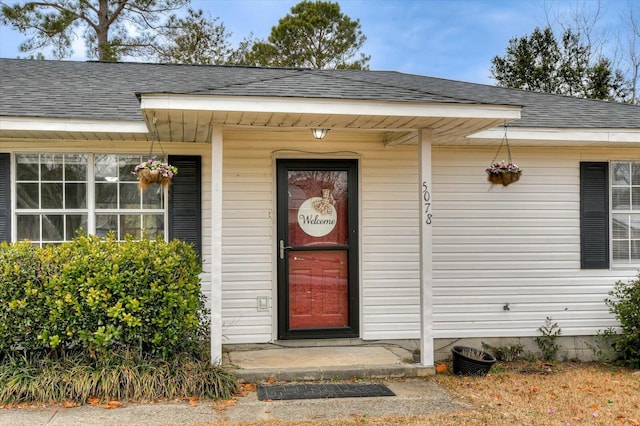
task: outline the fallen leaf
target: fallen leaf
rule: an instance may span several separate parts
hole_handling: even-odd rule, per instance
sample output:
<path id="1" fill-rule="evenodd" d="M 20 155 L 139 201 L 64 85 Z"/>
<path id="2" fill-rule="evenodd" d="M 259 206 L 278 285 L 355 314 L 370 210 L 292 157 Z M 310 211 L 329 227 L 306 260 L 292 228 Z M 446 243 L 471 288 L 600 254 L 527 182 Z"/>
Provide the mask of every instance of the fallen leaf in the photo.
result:
<path id="1" fill-rule="evenodd" d="M 225 411 L 226 410 L 226 406 L 224 401 L 220 400 L 216 400 L 218 401 L 215 401 L 213 407 L 216 411 L 221 412 Z"/>
<path id="2" fill-rule="evenodd" d="M 121 402 L 117 400 L 111 400 L 106 403 L 107 404 L 102 404 L 96 405 L 99 407 L 105 409 L 109 409 L 107 410 L 118 408 L 122 406 L 122 402 Z"/>
<path id="3" fill-rule="evenodd" d="M 91 405 L 97 405 L 99 403 L 100 399 L 96 397 L 92 397 L 88 398 L 88 403 Z"/>
<path id="4" fill-rule="evenodd" d="M 190 398 L 189 399 L 189 405 L 192 406 L 197 406 L 197 402 L 196 398 L 192 397 Z"/>
<path id="5" fill-rule="evenodd" d="M 447 368 L 446 364 L 442 363 L 443 364 L 439 364 L 436 368 L 436 373 L 439 374 L 443 374 L 447 372 Z"/>

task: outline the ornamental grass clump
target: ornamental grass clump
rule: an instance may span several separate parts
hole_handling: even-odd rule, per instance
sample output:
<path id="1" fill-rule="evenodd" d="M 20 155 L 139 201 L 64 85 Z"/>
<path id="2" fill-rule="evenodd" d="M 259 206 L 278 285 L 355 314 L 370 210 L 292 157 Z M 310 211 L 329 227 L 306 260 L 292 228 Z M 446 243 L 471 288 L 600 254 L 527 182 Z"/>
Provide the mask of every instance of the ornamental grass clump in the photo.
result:
<path id="1" fill-rule="evenodd" d="M 146 356 L 134 351 L 126 350 L 116 350 L 111 356 L 98 359 L 93 358 L 88 354 L 77 351 L 62 358 L 50 355 L 44 357 L 19 355 L 9 356 L 0 366 L 0 405 L 15 404 L 26 402 L 47 403 L 54 401 L 72 401 L 79 404 L 85 404 L 95 399 L 105 402 L 110 400 L 127 401 L 151 401 L 159 399 L 180 399 L 193 398 L 230 399 L 238 385 L 234 377 L 228 370 L 211 364 L 206 356 L 199 357 L 193 354 L 185 353 L 169 358 Z"/>

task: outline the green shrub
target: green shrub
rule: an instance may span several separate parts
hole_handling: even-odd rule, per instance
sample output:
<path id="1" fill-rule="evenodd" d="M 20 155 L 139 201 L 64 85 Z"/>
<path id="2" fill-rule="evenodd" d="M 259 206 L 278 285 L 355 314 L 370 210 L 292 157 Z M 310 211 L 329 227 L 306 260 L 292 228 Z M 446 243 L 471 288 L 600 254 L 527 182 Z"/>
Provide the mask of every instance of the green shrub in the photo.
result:
<path id="1" fill-rule="evenodd" d="M 640 274 L 636 279 L 625 283 L 620 281 L 616 282 L 614 289 L 609 292 L 610 298 L 605 299 L 605 302 L 609 308 L 609 311 L 615 315 L 620 324 L 621 329 L 621 333 L 613 336 L 615 350 L 620 357 L 622 362 L 627 365 L 636 368 L 640 368 Z"/>
<path id="2" fill-rule="evenodd" d="M 27 350 L 33 350 L 41 346 L 36 337 L 38 329 L 45 314 L 40 300 L 42 289 L 40 260 L 35 247 L 26 242 L 21 242 L 10 245 L 4 242 L 0 246 L 0 355 L 17 346 Z"/>
<path id="3" fill-rule="evenodd" d="M 560 348 L 556 341 L 561 334 L 561 330 L 557 323 L 552 321 L 551 317 L 546 317 L 544 324 L 537 329 L 542 335 L 535 338 L 535 341 L 541 351 L 545 361 L 552 361 L 556 360 L 557 354 Z"/>
<path id="4" fill-rule="evenodd" d="M 60 355 L 80 347 L 94 356 L 108 356 L 111 350 L 124 348 L 146 353 L 168 356 L 184 351 L 195 350 L 199 342 L 206 312 L 200 282 L 201 266 L 193 247 L 178 241 L 166 242 L 160 238 L 136 240 L 129 238 L 119 243 L 112 234 L 103 238 L 92 236 L 80 236 L 68 243 L 36 249 L 26 243 L 4 244 L 0 247 L 0 269 L 3 273 L 0 283 L 0 337 L 4 340 L 0 349 L 4 354 L 11 349 L 30 351 L 53 352 Z"/>

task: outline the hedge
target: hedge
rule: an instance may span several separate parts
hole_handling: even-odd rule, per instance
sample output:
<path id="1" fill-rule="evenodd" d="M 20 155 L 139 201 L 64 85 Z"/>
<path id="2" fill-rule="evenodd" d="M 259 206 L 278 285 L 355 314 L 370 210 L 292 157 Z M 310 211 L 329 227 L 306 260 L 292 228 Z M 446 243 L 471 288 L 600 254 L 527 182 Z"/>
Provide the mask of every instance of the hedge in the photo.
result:
<path id="1" fill-rule="evenodd" d="M 203 335 L 206 312 L 200 284 L 201 264 L 192 247 L 179 241 L 165 242 L 162 238 L 136 240 L 129 238 L 119 242 L 111 234 L 106 237 L 80 236 L 69 242 L 37 249 L 27 242 L 0 243 L 0 354 L 18 350 L 48 353 L 82 349 L 97 355 L 106 354 L 113 349 L 124 349 L 167 356 L 194 349 Z"/>

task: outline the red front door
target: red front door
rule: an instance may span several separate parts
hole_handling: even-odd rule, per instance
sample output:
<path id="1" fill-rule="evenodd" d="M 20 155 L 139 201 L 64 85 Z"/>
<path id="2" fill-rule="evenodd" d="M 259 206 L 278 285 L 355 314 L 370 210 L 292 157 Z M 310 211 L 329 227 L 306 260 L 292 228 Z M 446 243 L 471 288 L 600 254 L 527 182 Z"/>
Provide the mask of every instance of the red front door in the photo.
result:
<path id="1" fill-rule="evenodd" d="M 278 208 L 279 322 L 279 338 L 357 336 L 357 331 L 357 242 L 356 210 L 357 170 L 355 161 L 337 160 L 279 160 L 278 165 Z"/>

